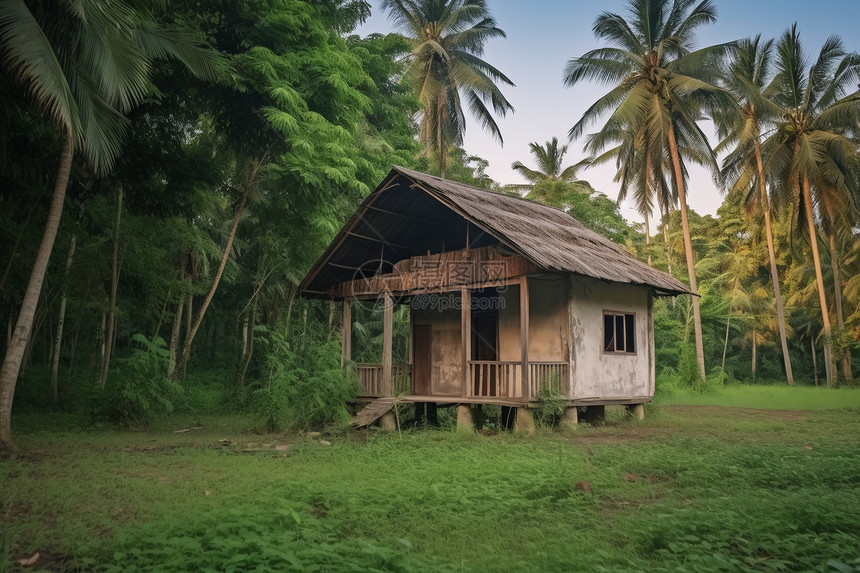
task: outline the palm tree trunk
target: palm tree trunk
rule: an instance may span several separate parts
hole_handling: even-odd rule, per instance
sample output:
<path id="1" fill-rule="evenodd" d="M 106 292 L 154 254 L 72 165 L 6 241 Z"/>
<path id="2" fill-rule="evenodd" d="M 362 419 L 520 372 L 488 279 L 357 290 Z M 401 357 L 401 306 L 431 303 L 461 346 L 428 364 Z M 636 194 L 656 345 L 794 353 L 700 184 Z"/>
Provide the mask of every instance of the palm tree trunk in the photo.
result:
<path id="1" fill-rule="evenodd" d="M 756 331 L 753 327 L 752 338 L 752 352 L 751 367 L 751 371 L 752 381 L 756 381 L 756 376 L 757 356 Z"/>
<path id="2" fill-rule="evenodd" d="M 691 291 L 693 292 L 692 301 L 694 320 L 694 326 L 697 360 L 702 380 L 704 380 L 706 371 L 704 360 L 703 342 L 700 311 L 694 260 L 687 210 L 685 187 L 678 149 L 673 125 L 670 120 L 668 130 L 669 145 L 680 203 L 686 260 Z"/>
<path id="3" fill-rule="evenodd" d="M 724 347 L 722 355 L 721 368 L 721 381 L 725 380 L 724 379 L 725 369 L 725 363 L 727 351 L 727 347 L 729 335 L 730 323 L 730 315 L 731 314 L 727 315 L 726 328 L 726 332 L 724 340 Z"/>
<path id="4" fill-rule="evenodd" d="M 12 340 L 7 350 L 0 372 L 0 451 L 13 448 L 11 425 L 11 413 L 16 385 L 24 352 L 31 333 L 43 282 L 62 214 L 65 196 L 68 185 L 74 150 L 74 137 L 70 130 L 65 130 L 56 181 L 42 239 L 34 263 L 23 298 Z"/>
<path id="5" fill-rule="evenodd" d="M 67 301 L 65 284 L 62 289 L 57 328 L 51 365 L 50 380 L 50 394 L 51 402 L 55 404 L 58 402 L 58 371 L 65 317 L 66 305 Z M 73 234 L 71 238 L 65 266 L 64 283 L 67 279 L 74 255 L 76 244 L 76 236 Z"/>
<path id="6" fill-rule="evenodd" d="M 105 341 L 105 352 L 103 358 L 101 374 L 98 382 L 98 386 L 103 388 L 106 384 L 113 346 L 115 327 L 115 319 L 116 299 L 118 284 L 119 242 L 119 232 L 121 217 L 123 194 L 123 190 L 121 186 L 117 189 L 117 200 L 113 244 L 111 275 L 110 297 L 109 302 Z"/>
<path id="7" fill-rule="evenodd" d="M 669 211 L 667 210 L 664 215 L 665 219 L 664 223 L 662 225 L 662 229 L 667 262 L 667 272 L 670 276 L 674 276 L 672 270 L 672 266 L 671 249 L 668 232 L 669 230 Z M 674 297 L 672 297 L 673 307 L 675 301 Z"/>
<path id="8" fill-rule="evenodd" d="M 813 363 L 814 379 L 816 386 L 820 385 L 819 384 L 817 365 L 817 356 L 815 348 L 815 343 L 814 336 L 811 336 L 810 338 Z"/>
<path id="9" fill-rule="evenodd" d="M 830 346 L 831 328 L 819 254 L 814 219 L 810 184 L 808 174 L 804 171 L 802 190 L 804 199 L 806 216 L 814 265 L 823 325 L 824 339 L 823 345 L 827 385 L 832 387 L 834 383 L 833 376 L 835 366 L 832 361 Z"/>
<path id="10" fill-rule="evenodd" d="M 183 315 L 183 309 L 185 300 L 184 296 L 180 295 L 171 330 L 169 353 L 169 362 L 168 375 L 172 377 L 175 370 L 179 348 L 179 344 Z"/>
<path id="11" fill-rule="evenodd" d="M 231 227 L 222 257 L 211 286 L 198 311 L 195 320 L 187 334 L 174 373 L 174 378 L 183 375 L 190 356 L 191 346 L 208 307 L 214 295 L 228 261 L 239 222 L 241 218 L 259 166 L 259 162 L 244 189 Z"/>
<path id="12" fill-rule="evenodd" d="M 787 345 L 786 326 L 784 308 L 782 300 L 776 261 L 768 197 L 764 177 L 763 164 L 760 145 L 758 138 L 758 129 L 756 125 L 755 153 L 758 172 L 760 199 L 764 218 L 774 296 L 783 357 L 787 381 L 790 386 L 794 384 L 792 367 Z"/>
<path id="13" fill-rule="evenodd" d="M 830 258 L 834 284 L 834 302 L 836 310 L 837 328 L 840 333 L 844 328 L 844 319 L 842 301 L 842 293 L 841 276 L 838 261 L 838 255 L 834 232 L 829 234 Z M 851 380 L 853 377 L 851 365 L 851 354 L 849 349 L 845 349 L 842 360 L 843 376 L 846 380 Z"/>
<path id="14" fill-rule="evenodd" d="M 0 278 L 0 290 L 1 292 L 3 287 L 15 260 L 20 241 L 27 227 L 29 221 L 35 208 L 35 204 L 29 208 L 25 221 L 21 225 L 14 244 L 10 252 L 10 256 L 3 274 Z"/>
<path id="15" fill-rule="evenodd" d="M 652 264 L 652 259 L 650 249 L 650 234 L 649 219 L 647 209 L 644 214 L 645 234 L 645 240 L 646 248 L 648 252 L 647 257 L 647 263 L 650 267 Z"/>

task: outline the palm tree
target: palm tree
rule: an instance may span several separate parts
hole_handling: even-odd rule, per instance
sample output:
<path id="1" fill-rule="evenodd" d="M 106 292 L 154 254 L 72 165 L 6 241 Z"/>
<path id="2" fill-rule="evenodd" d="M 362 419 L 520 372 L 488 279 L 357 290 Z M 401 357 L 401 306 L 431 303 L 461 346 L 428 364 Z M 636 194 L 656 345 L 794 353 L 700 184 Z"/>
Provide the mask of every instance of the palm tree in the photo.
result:
<path id="1" fill-rule="evenodd" d="M 852 197 L 858 190 L 851 163 L 857 159 L 856 135 L 860 126 L 860 93 L 856 89 L 860 67 L 860 55 L 846 53 L 838 37 L 827 38 L 815 62 L 808 66 L 796 24 L 781 36 L 777 44 L 777 73 L 772 83 L 770 99 L 779 122 L 773 133 L 763 144 L 763 151 L 768 158 L 767 167 L 780 184 L 781 199 L 791 201 L 797 215 L 795 226 L 810 241 L 823 326 L 825 363 L 828 385 L 833 384 L 835 368 L 830 349 L 831 326 L 818 247 L 816 217 L 827 225 L 835 225 L 837 216 L 852 221 L 855 212 Z"/>
<path id="2" fill-rule="evenodd" d="M 696 27 L 715 22 L 716 10 L 711 0 L 702 0 L 697 6 L 690 0 L 628 0 L 629 20 L 620 15 L 606 12 L 596 18 L 593 30 L 597 38 L 608 42 L 611 46 L 598 48 L 568 62 L 565 72 L 564 83 L 571 88 L 584 80 L 595 80 L 612 86 L 609 92 L 592 104 L 568 133 L 571 139 L 581 136 L 587 126 L 598 121 L 605 114 L 611 114 L 597 135 L 596 146 L 600 146 L 601 134 L 606 135 L 608 142 L 625 128 L 646 139 L 651 150 L 659 158 L 665 151 L 670 159 L 681 212 L 687 265 L 691 291 L 698 292 L 687 211 L 684 169 L 681 152 L 687 150 L 686 159 L 716 168 L 716 161 L 707 139 L 696 123 L 704 104 L 717 105 L 722 92 L 710 83 L 706 74 L 714 68 L 709 59 L 722 55 L 729 45 L 723 45 L 691 51 Z M 705 377 L 704 354 L 698 296 L 692 299 L 697 356 L 701 377 Z"/>
<path id="3" fill-rule="evenodd" d="M 724 160 L 721 175 L 722 181 L 731 182 L 731 192 L 748 192 L 747 204 L 752 207 L 757 206 L 763 214 L 776 312 L 785 370 L 788 384 L 793 386 L 793 375 L 787 341 L 785 316 L 779 281 L 773 237 L 770 207 L 766 185 L 761 147 L 761 123 L 771 121 L 772 106 L 765 95 L 765 88 L 771 77 L 771 66 L 773 55 L 773 40 L 762 41 L 760 36 L 739 41 L 731 59 L 722 75 L 721 82 L 738 100 L 740 107 L 731 106 L 727 117 L 717 113 L 715 120 L 723 140 L 718 148 L 736 147 Z"/>
<path id="4" fill-rule="evenodd" d="M 383 0 L 382 7 L 387 10 L 395 26 L 400 29 L 411 44 L 410 62 L 405 75 L 413 86 L 421 106 L 419 140 L 425 147 L 425 153 L 437 156 L 441 177 L 445 176 L 448 149 L 462 145 L 466 127 L 464 110 L 466 106 L 482 127 L 503 143 L 500 130 L 488 107 L 503 116 L 514 109 L 498 88 L 498 83 L 514 86 L 513 82 L 500 71 L 482 59 L 485 44 L 489 39 L 506 36 L 491 17 L 484 0 Z"/>
<path id="5" fill-rule="evenodd" d="M 216 75 L 213 56 L 199 44 L 191 42 L 186 35 L 158 27 L 151 11 L 141 6 L 139 11 L 122 1 L 95 4 L 81 0 L 31 2 L 7 0 L 0 11 L 0 51 L 3 55 L 2 70 L 26 88 L 31 101 L 56 128 L 62 143 L 58 169 L 44 232 L 23 298 L 13 337 L 0 370 L 0 449 L 12 447 L 11 410 L 15 387 L 25 348 L 31 334 L 36 307 L 62 212 L 74 154 L 80 150 L 94 174 L 105 174 L 119 155 L 127 114 L 150 92 L 153 60 L 170 56 L 180 61 L 197 74 L 212 77 Z"/>
<path id="6" fill-rule="evenodd" d="M 563 168 L 563 161 L 568 149 L 567 145 L 559 146 L 557 136 L 543 145 L 534 142 L 529 144 L 530 151 L 536 160 L 537 166 L 536 170 L 526 167 L 520 160 L 512 163 L 511 168 L 518 173 L 530 183 L 524 184 L 511 184 L 505 186 L 506 190 L 521 192 L 534 190 L 536 184 L 545 181 L 562 182 L 571 184 L 575 190 L 590 193 L 595 192 L 589 182 L 577 179 L 577 171 L 582 164 L 571 165 Z"/>

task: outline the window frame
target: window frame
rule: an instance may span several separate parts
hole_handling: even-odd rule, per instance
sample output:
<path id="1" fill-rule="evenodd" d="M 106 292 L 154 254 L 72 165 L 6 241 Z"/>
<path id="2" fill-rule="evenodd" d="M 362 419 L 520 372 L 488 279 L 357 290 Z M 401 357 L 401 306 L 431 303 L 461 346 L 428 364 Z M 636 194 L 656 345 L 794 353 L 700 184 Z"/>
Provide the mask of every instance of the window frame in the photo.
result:
<path id="1" fill-rule="evenodd" d="M 602 354 L 610 355 L 631 356 L 637 356 L 636 325 L 636 319 L 637 313 L 633 312 L 603 309 L 602 315 L 603 319 L 603 331 L 601 341 Z M 606 340 L 607 317 L 612 317 L 611 321 L 612 327 L 612 350 L 608 350 Z M 624 343 L 624 350 L 618 350 L 617 337 L 617 327 L 619 318 L 621 319 L 624 330 L 622 335 L 622 339 Z M 628 326 L 632 324 L 632 339 L 628 334 Z M 632 341 L 633 351 L 627 350 L 628 343 Z"/>

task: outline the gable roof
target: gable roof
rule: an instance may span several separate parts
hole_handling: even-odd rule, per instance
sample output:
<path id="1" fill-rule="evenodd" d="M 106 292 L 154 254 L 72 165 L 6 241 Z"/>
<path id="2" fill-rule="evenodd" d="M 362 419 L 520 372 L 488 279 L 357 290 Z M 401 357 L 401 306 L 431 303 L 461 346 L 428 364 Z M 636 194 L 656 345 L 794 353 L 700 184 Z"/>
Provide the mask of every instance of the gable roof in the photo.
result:
<path id="1" fill-rule="evenodd" d="M 338 282 L 391 270 L 394 263 L 407 257 L 468 247 L 473 248 L 498 243 L 523 256 L 542 269 L 576 274 L 613 282 L 652 287 L 660 296 L 688 293 L 689 289 L 676 279 L 639 261 L 620 246 L 587 228 L 564 211 L 525 199 L 496 193 L 395 166 L 386 178 L 362 203 L 307 274 L 299 286 L 301 293 L 312 296 L 329 296 L 327 291 Z"/>

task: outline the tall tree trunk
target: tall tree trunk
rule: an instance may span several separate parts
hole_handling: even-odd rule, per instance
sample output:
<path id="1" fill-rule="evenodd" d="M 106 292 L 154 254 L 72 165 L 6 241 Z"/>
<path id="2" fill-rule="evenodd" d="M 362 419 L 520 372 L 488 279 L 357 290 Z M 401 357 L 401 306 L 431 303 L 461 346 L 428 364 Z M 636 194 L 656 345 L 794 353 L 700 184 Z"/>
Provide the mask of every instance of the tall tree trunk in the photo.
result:
<path id="1" fill-rule="evenodd" d="M 692 301 L 694 320 L 694 326 L 697 360 L 701 377 L 704 381 L 706 372 L 704 360 L 703 342 L 699 301 L 690 230 L 688 218 L 685 188 L 679 154 L 673 125 L 670 120 L 668 131 L 669 144 L 681 209 L 682 227 L 684 239 L 686 260 L 691 291 L 693 292 Z"/>
<path id="2" fill-rule="evenodd" d="M 70 351 L 68 373 L 68 378 L 71 379 L 72 378 L 74 363 L 76 355 L 76 351 L 78 336 L 80 332 L 80 328 L 76 328 L 75 327 L 70 346 Z"/>
<path id="3" fill-rule="evenodd" d="M 252 308 L 251 314 L 245 323 L 249 325 L 248 332 L 248 347 L 243 359 L 243 367 L 239 382 L 239 388 L 243 391 L 245 384 L 246 374 L 253 356 L 254 344 L 254 336 L 253 332 L 256 320 L 257 302 L 255 298 Z"/>
<path id="4" fill-rule="evenodd" d="M 0 372 L 0 451 L 14 448 L 11 427 L 11 413 L 16 385 L 25 348 L 30 337 L 43 282 L 60 221 L 74 153 L 74 135 L 67 129 L 64 135 L 58 170 L 50 206 L 43 235 L 23 298 L 12 340 L 7 350 Z"/>
<path id="5" fill-rule="evenodd" d="M 794 384 L 792 367 L 787 342 L 785 314 L 782 299 L 776 262 L 769 203 L 765 182 L 762 158 L 757 124 L 755 125 L 755 154 L 757 165 L 761 206 L 764 216 L 765 228 L 768 247 L 771 274 L 782 352 L 788 386 Z"/>
<path id="6" fill-rule="evenodd" d="M 104 311 L 100 315 L 99 327 L 97 335 L 98 349 L 98 363 L 100 367 L 103 362 L 106 348 L 105 336 L 106 330 L 106 312 Z M 90 373 L 94 365 L 94 361 L 91 361 L 90 368 Z M 96 383 L 99 381 L 96 378 Z M 101 372 L 99 369 L 99 376 Z"/>
<path id="7" fill-rule="evenodd" d="M 819 387 L 819 382 L 817 366 L 817 355 L 816 353 L 814 337 L 811 336 L 810 340 L 811 344 L 811 348 L 813 363 L 814 377 L 815 385 Z"/>
<path id="8" fill-rule="evenodd" d="M 190 333 L 193 323 L 193 294 L 189 293 L 186 301 L 185 310 L 186 325 L 185 327 L 186 337 Z"/>
<path id="9" fill-rule="evenodd" d="M 58 401 L 58 370 L 61 350 L 67 300 L 66 293 L 66 283 L 62 287 L 56 337 L 55 338 L 53 356 L 51 364 L 50 381 L 50 398 L 52 403 L 56 404 Z M 76 236 L 73 234 L 71 238 L 65 266 L 64 279 L 64 283 L 68 281 L 68 277 L 76 246 Z"/>
<path id="10" fill-rule="evenodd" d="M 645 237 L 646 249 L 648 250 L 647 259 L 647 263 L 650 267 L 652 264 L 652 258 L 650 248 L 650 230 L 649 219 L 648 198 L 653 189 L 652 168 L 652 163 L 650 149 L 646 149 L 646 164 L 645 175 L 646 197 L 645 208 L 642 213 L 644 218 L 645 230 Z"/>
<path id="11" fill-rule="evenodd" d="M 730 323 L 730 314 L 728 314 L 726 322 L 726 332 L 724 342 L 724 347 L 722 355 L 721 368 L 721 381 L 724 379 L 725 363 L 727 351 L 727 346 L 729 337 Z"/>
<path id="12" fill-rule="evenodd" d="M 666 220 L 662 226 L 663 235 L 667 261 L 667 271 L 670 276 L 674 276 L 672 270 L 672 266 L 671 249 L 668 232 L 669 226 L 669 215 L 668 210 L 665 216 Z"/>
<path id="13" fill-rule="evenodd" d="M 842 300 L 842 292 L 841 275 L 839 267 L 837 246 L 834 233 L 832 231 L 829 235 L 830 258 L 834 284 L 834 302 L 835 306 L 838 332 L 842 332 L 844 328 L 844 320 Z M 842 359 L 843 377 L 847 380 L 851 380 L 853 377 L 851 365 L 851 356 L 850 349 L 845 349 Z"/>
<path id="14" fill-rule="evenodd" d="M 185 300 L 185 296 L 180 296 L 172 325 L 169 350 L 169 364 L 168 375 L 172 377 L 175 371 L 179 347 L 180 336 L 183 317 L 183 309 Z"/>
<path id="15" fill-rule="evenodd" d="M 103 388 L 106 384 L 113 347 L 115 324 L 115 313 L 118 282 L 119 246 L 119 232 L 120 226 L 123 195 L 123 189 L 121 185 L 117 191 L 117 199 L 113 243 L 110 292 L 107 323 L 106 342 L 105 352 L 103 358 L 101 374 L 98 382 L 98 386 Z"/>
<path id="16" fill-rule="evenodd" d="M 174 372 L 174 378 L 184 375 L 185 368 L 190 357 L 191 346 L 209 305 L 214 295 L 228 261 L 237 229 L 253 186 L 260 163 L 254 167 L 252 174 L 244 188 L 239 205 L 234 215 L 234 219 L 227 240 L 222 257 L 210 288 L 199 308 L 197 315 L 185 339 L 181 353 L 177 362 L 177 366 Z"/>
<path id="17" fill-rule="evenodd" d="M 160 331 L 163 323 L 165 313 L 171 297 L 172 289 L 169 289 L 167 296 L 164 302 L 157 321 L 155 326 L 153 330 L 152 339 L 154 339 L 160 335 Z"/>
<path id="18" fill-rule="evenodd" d="M 22 223 L 12 248 L 10 252 L 10 256 L 3 274 L 0 278 L 0 290 L 1 292 L 10 271 L 14 263 L 20 241 L 35 208 L 35 204 L 33 204 L 28 211 L 25 221 Z"/>
<path id="19" fill-rule="evenodd" d="M 816 279 L 823 324 L 824 340 L 823 346 L 827 386 L 833 386 L 834 382 L 833 377 L 835 366 L 832 361 L 830 349 L 831 326 L 829 318 L 828 308 L 825 294 L 823 277 L 818 248 L 814 219 L 810 184 L 808 174 L 804 171 L 803 176 L 802 192 L 804 197 L 805 211 L 813 259 L 816 275 Z"/>
<path id="20" fill-rule="evenodd" d="M 645 232 L 645 241 L 647 253 L 647 263 L 650 267 L 652 264 L 652 258 L 650 250 L 650 234 L 649 219 L 647 211 L 643 214 L 644 216 Z"/>
<path id="21" fill-rule="evenodd" d="M 756 330 L 757 329 L 753 328 L 752 335 L 752 349 L 751 370 L 752 380 L 755 381 L 756 379 L 757 355 L 757 349 Z"/>

